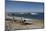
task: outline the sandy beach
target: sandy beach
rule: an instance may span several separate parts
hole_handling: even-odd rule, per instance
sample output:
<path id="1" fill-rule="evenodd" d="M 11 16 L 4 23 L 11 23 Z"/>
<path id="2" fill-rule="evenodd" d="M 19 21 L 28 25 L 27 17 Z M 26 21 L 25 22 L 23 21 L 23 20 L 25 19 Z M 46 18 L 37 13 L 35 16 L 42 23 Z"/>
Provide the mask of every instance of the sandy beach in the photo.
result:
<path id="1" fill-rule="evenodd" d="M 32 29 L 43 29 L 43 21 L 39 21 L 35 20 L 34 22 L 33 20 L 31 25 L 26 24 L 28 25 L 25 25 L 19 22 L 14 22 L 13 24 L 13 21 L 5 21 L 5 26 L 6 30 L 24 30 L 29 29 L 27 30 Z"/>

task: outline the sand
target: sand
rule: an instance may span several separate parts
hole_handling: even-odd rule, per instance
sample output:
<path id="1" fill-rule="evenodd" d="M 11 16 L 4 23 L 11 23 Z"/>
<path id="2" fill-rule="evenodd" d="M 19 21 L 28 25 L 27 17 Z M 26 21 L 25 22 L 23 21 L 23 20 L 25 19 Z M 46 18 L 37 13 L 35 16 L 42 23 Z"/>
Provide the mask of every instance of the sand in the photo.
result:
<path id="1" fill-rule="evenodd" d="M 6 30 L 12 30 L 10 31 L 16 30 L 20 30 L 31 29 L 43 29 L 43 21 L 35 21 L 37 20 L 31 22 L 33 23 L 30 25 L 23 25 L 22 23 L 16 22 L 13 23 L 12 21 L 5 21 L 5 26 Z"/>

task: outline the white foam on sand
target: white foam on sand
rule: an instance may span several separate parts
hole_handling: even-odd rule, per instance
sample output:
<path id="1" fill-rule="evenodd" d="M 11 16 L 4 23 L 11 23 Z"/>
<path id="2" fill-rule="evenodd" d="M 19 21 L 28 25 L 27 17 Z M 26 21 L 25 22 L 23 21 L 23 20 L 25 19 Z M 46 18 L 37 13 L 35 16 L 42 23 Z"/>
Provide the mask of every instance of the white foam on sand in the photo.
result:
<path id="1" fill-rule="evenodd" d="M 18 17 L 14 17 L 14 19 L 19 20 L 31 20 L 29 21 L 33 20 L 30 18 Z M 13 17 L 8 16 L 5 18 L 9 19 L 13 19 Z"/>

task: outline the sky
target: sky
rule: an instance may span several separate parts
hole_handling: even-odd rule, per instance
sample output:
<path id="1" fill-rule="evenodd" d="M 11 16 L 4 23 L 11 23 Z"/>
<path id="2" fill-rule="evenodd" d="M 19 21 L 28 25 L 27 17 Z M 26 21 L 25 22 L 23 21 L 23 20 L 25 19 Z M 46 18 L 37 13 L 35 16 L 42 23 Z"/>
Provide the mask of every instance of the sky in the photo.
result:
<path id="1" fill-rule="evenodd" d="M 13 1 L 6 1 L 5 7 L 6 5 L 6 11 L 9 12 L 43 12 L 44 4 L 43 3 L 31 2 L 25 2 Z"/>

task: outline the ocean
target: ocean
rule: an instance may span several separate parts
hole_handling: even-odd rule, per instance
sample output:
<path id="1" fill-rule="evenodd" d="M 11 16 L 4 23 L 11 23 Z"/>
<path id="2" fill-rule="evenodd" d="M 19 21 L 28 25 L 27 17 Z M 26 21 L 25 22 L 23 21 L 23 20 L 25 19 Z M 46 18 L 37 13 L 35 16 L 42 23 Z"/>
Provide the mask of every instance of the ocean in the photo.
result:
<path id="1" fill-rule="evenodd" d="M 43 20 L 44 18 L 44 13 L 18 13 L 14 12 L 16 13 L 9 13 L 9 16 L 14 16 L 21 17 L 28 18 L 35 19 L 39 19 Z"/>

